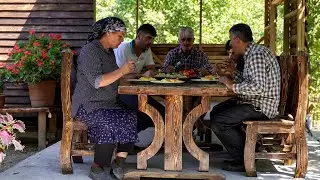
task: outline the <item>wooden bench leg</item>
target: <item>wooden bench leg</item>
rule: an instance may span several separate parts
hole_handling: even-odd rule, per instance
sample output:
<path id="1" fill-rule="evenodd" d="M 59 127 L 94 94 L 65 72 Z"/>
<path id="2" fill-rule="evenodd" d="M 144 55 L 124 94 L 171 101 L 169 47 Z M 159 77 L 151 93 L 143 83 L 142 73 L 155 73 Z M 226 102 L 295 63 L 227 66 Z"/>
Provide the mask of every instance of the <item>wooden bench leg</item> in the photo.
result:
<path id="1" fill-rule="evenodd" d="M 206 113 L 209 109 L 209 97 L 202 97 L 201 104 L 194 108 L 187 116 L 185 121 L 183 125 L 183 140 L 186 147 L 190 154 L 197 159 L 200 163 L 199 167 L 199 171 L 208 171 L 209 169 L 209 154 L 200 149 L 195 143 L 192 136 L 192 132 L 194 123 L 195 123 L 202 114 Z"/>
<path id="2" fill-rule="evenodd" d="M 256 169 L 255 164 L 255 150 L 257 138 L 257 127 L 250 124 L 247 125 L 246 133 L 246 137 L 244 153 L 244 163 L 247 176 L 252 177 L 257 177 Z"/>
<path id="3" fill-rule="evenodd" d="M 155 132 L 153 140 L 149 147 L 142 151 L 137 154 L 137 169 L 147 169 L 147 160 L 154 156 L 160 149 L 162 144 L 163 144 L 164 138 L 164 123 L 163 119 L 161 115 L 154 107 L 150 106 L 147 102 L 148 96 L 146 95 L 138 95 L 139 103 L 139 110 L 145 113 L 151 117 L 155 127 Z"/>
<path id="4" fill-rule="evenodd" d="M 41 150 L 46 148 L 46 112 L 38 112 L 38 149 Z"/>

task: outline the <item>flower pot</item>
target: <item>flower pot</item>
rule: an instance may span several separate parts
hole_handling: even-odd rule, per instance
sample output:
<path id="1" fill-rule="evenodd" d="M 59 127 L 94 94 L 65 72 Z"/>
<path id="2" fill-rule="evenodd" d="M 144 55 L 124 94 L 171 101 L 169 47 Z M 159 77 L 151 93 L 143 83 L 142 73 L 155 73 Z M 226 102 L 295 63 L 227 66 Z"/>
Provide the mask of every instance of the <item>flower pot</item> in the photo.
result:
<path id="1" fill-rule="evenodd" d="M 56 81 L 41 81 L 41 82 L 34 84 L 28 84 L 30 100 L 31 102 L 31 106 L 34 107 L 42 107 L 51 106 L 54 104 L 55 92 L 56 85 Z"/>
<path id="2" fill-rule="evenodd" d="M 3 108 L 5 104 L 5 95 L 1 94 L 0 95 L 0 108 Z"/>

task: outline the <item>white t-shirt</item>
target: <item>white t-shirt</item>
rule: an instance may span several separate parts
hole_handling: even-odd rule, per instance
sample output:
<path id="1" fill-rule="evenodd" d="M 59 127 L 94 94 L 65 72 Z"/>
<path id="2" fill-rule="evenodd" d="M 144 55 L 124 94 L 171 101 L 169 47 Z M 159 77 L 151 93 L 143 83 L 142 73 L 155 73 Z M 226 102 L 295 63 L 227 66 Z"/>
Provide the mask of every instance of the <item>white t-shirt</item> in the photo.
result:
<path id="1" fill-rule="evenodd" d="M 136 68 L 136 73 L 140 73 L 144 66 L 153 65 L 155 64 L 153 60 L 152 51 L 151 53 L 150 47 L 147 51 L 143 52 L 138 58 L 136 55 L 133 48 L 133 41 L 126 43 L 121 43 L 118 48 L 114 49 L 114 53 L 116 57 L 116 62 L 118 66 L 119 67 L 123 66 L 129 59 L 131 59 L 135 62 Z"/>

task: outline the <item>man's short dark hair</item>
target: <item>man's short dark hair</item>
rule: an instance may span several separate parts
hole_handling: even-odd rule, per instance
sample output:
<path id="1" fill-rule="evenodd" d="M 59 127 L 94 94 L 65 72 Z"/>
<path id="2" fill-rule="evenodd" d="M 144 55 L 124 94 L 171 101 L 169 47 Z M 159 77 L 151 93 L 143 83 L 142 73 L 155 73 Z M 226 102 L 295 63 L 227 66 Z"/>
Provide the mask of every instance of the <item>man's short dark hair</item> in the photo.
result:
<path id="1" fill-rule="evenodd" d="M 225 45 L 225 50 L 228 51 L 231 49 L 232 49 L 231 42 L 231 40 L 228 40 Z"/>
<path id="2" fill-rule="evenodd" d="M 244 42 L 251 42 L 253 41 L 253 37 L 251 29 L 249 25 L 241 23 L 235 25 L 233 25 L 229 31 L 229 33 L 230 33 L 236 37 L 237 37 Z"/>
<path id="3" fill-rule="evenodd" d="M 157 35 L 156 30 L 151 24 L 144 24 L 140 26 L 137 31 L 137 35 L 142 34 L 149 34 L 154 37 L 158 36 Z"/>

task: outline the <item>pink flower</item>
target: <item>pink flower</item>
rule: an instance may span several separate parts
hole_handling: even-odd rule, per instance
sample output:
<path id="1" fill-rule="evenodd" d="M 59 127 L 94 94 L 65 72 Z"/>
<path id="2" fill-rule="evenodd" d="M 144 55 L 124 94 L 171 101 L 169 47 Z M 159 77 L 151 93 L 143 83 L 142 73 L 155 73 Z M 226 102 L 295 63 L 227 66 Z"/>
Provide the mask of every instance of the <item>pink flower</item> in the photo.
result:
<path id="1" fill-rule="evenodd" d="M 46 35 L 43 33 L 41 33 L 40 37 L 44 37 Z"/>
<path id="2" fill-rule="evenodd" d="M 50 42 L 47 48 L 49 49 L 53 47 L 52 46 Z"/>
<path id="3" fill-rule="evenodd" d="M 1 151 L 0 152 L 0 163 L 3 161 L 6 155 L 6 154 Z"/>
<path id="4" fill-rule="evenodd" d="M 6 64 L 4 62 L 0 62 L 0 68 L 4 68 Z"/>
<path id="5" fill-rule="evenodd" d="M 36 31 L 34 30 L 36 29 L 30 29 L 29 32 L 29 34 L 34 35 Z"/>
<path id="6" fill-rule="evenodd" d="M 18 141 L 14 139 L 13 138 L 12 142 L 14 146 L 16 151 L 18 150 L 22 151 L 24 148 L 23 144 L 22 146 L 20 142 L 21 141 Z"/>
<path id="7" fill-rule="evenodd" d="M 23 130 L 25 130 L 25 126 L 24 122 L 23 122 L 20 120 L 16 120 L 14 124 L 13 123 L 13 128 L 18 130 L 18 131 L 22 133 L 26 131 Z"/>
<path id="8" fill-rule="evenodd" d="M 13 139 L 13 136 L 8 133 L 7 131 L 1 130 L 0 131 L 0 140 L 4 146 L 7 146 L 11 144 Z"/>
<path id="9" fill-rule="evenodd" d="M 0 114 L 0 123 L 13 123 L 14 121 L 13 117 L 11 117 L 13 116 L 7 113 L 5 114 L 7 115 L 4 115 Z"/>
<path id="10" fill-rule="evenodd" d="M 12 56 L 12 51 L 9 50 L 8 52 L 8 56 Z"/>

